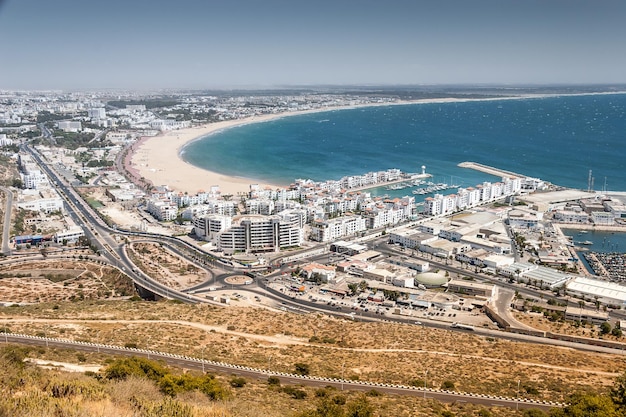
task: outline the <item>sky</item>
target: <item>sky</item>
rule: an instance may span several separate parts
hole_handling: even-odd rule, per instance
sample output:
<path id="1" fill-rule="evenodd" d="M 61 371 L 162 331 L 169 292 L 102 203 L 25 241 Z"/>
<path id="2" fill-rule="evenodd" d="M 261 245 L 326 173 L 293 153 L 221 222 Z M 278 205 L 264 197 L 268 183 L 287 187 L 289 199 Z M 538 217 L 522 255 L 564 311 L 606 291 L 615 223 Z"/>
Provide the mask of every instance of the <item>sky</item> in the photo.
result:
<path id="1" fill-rule="evenodd" d="M 0 0 L 0 89 L 62 89 L 263 88 L 306 85 L 496 84 L 586 84 L 626 83 L 626 0 L 305 0 L 105 0 Z"/>

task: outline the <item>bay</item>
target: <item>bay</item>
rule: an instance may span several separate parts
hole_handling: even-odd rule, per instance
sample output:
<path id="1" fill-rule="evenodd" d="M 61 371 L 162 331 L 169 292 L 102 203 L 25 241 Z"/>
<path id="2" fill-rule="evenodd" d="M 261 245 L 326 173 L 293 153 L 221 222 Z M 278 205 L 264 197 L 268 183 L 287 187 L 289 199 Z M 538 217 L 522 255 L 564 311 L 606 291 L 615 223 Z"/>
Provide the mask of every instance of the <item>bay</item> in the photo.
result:
<path id="1" fill-rule="evenodd" d="M 587 189 L 590 169 L 593 177 L 593 189 L 626 190 L 623 147 L 626 129 L 626 94 L 607 94 L 519 99 L 400 105 L 337 110 L 286 117 L 267 122 L 237 126 L 195 141 L 183 148 L 182 159 L 196 166 L 228 175 L 253 179 L 262 182 L 287 185 L 297 178 L 309 178 L 318 181 L 397 167 L 405 172 L 419 172 L 423 164 L 436 181 L 468 186 L 499 179 L 489 175 L 456 166 L 460 162 L 473 161 L 545 180 L 564 187 Z M 395 194 L 409 195 L 408 190 L 396 190 Z"/>

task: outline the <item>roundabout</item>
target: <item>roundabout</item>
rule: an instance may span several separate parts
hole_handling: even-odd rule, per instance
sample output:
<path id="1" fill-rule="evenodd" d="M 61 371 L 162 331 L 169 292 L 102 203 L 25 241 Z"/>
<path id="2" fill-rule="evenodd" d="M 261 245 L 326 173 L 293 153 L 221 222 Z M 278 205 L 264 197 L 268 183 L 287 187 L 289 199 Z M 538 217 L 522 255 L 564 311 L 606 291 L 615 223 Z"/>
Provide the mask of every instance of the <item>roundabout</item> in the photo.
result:
<path id="1" fill-rule="evenodd" d="M 243 275 L 232 275 L 230 276 L 229 276 L 224 279 L 224 283 L 230 285 L 238 285 L 236 286 L 245 285 L 249 285 L 253 283 L 253 279 L 251 277 Z"/>

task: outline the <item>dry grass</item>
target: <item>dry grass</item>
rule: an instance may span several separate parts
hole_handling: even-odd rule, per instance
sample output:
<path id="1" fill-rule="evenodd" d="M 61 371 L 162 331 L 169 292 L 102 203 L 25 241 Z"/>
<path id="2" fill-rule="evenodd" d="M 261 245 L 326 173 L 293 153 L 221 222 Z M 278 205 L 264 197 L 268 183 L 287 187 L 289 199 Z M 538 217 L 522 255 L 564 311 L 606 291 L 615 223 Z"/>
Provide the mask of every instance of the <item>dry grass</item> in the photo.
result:
<path id="1" fill-rule="evenodd" d="M 118 270 L 107 265 L 85 260 L 77 260 L 73 261 L 48 259 L 40 261 L 34 261 L 23 264 L 4 265 L 1 273 L 4 278 L 0 279 L 0 289 L 2 301 L 21 303 L 28 303 L 66 301 L 71 301 L 87 299 L 105 299 L 131 295 L 135 292 L 132 281 Z"/>
<path id="2" fill-rule="evenodd" d="M 599 329 L 599 326 L 590 324 L 577 326 L 573 322 L 557 321 L 552 321 L 545 317 L 541 313 L 519 312 L 514 312 L 516 320 L 528 325 L 536 329 L 562 334 L 579 336 L 591 338 L 600 338 L 608 340 L 619 341 L 624 342 L 624 336 L 618 337 L 608 334 L 602 335 Z"/>
<path id="3" fill-rule="evenodd" d="M 196 417 L 280 417 L 297 415 L 306 410 L 313 409 L 318 401 L 316 394 L 319 389 L 303 387 L 297 387 L 306 392 L 306 400 L 297 400 L 262 381 L 248 380 L 244 388 L 232 389 L 230 398 L 222 402 L 212 402 L 204 395 L 197 392 L 190 392 L 171 398 L 164 396 L 151 380 L 133 378 L 123 381 L 99 381 L 83 374 L 71 374 L 40 369 L 32 365 L 19 366 L 3 357 L 0 362 L 3 372 L 1 379 L 0 415 L 27 417 L 67 416 L 72 417 L 157 417 L 179 416 Z M 368 400 L 374 407 L 376 416 L 440 416 L 443 410 L 450 410 L 457 416 L 477 416 L 482 407 L 458 404 L 448 405 L 419 397 L 399 396 L 377 396 L 369 395 Z M 335 397 L 344 397 L 348 403 L 362 394 L 334 389 L 324 389 L 328 396 Z M 495 417 L 522 415 L 513 410 L 493 408 L 490 414 Z M 229 376 L 217 377 L 221 384 L 228 384 Z"/>
<path id="4" fill-rule="evenodd" d="M 140 347 L 169 352 L 185 354 L 244 365 L 267 368 L 269 360 L 272 370 L 293 371 L 295 362 L 307 362 L 315 375 L 340 377 L 345 362 L 344 376 L 348 378 L 406 384 L 417 379 L 423 379 L 428 369 L 427 385 L 437 387 L 447 380 L 454 382 L 457 390 L 502 395 L 515 396 L 519 379 L 531 398 L 561 400 L 577 389 L 602 389 L 611 385 L 616 375 L 626 369 L 626 359 L 616 355 L 588 353 L 569 349 L 512 342 L 394 323 L 362 323 L 333 318 L 321 314 L 303 315 L 270 312 L 253 308 L 220 308 L 203 305 L 185 305 L 169 302 L 81 302 L 56 307 L 44 304 L 0 309 L 0 318 L 9 318 L 11 331 L 114 344 L 136 343 Z M 307 343 L 312 336 L 335 340 L 335 343 Z"/>
<path id="5" fill-rule="evenodd" d="M 206 281 L 209 277 L 206 272 L 189 262 L 175 254 L 167 250 L 157 243 L 136 242 L 131 244 L 128 249 L 134 264 L 155 280 L 174 289 L 183 289 L 202 282 Z"/>

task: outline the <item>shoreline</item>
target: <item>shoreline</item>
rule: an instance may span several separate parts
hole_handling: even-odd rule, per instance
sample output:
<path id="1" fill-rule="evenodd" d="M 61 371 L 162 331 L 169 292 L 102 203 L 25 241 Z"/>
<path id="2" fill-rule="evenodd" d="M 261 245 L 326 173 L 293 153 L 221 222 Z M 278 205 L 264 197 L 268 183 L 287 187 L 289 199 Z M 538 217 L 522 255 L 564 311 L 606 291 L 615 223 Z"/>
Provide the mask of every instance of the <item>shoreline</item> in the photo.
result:
<path id="1" fill-rule="evenodd" d="M 272 121 L 282 118 L 301 115 L 361 108 L 406 105 L 447 103 L 548 98 L 556 95 L 548 94 L 533 95 L 508 96 L 484 98 L 445 98 L 348 105 L 290 112 L 284 112 L 211 123 L 189 128 L 164 132 L 152 137 L 142 137 L 129 148 L 129 156 L 124 160 L 127 172 L 142 178 L 156 186 L 166 185 L 172 190 L 194 195 L 201 190 L 207 191 L 214 186 L 218 186 L 221 193 L 235 195 L 249 192 L 251 184 L 255 184 L 262 188 L 283 188 L 289 184 L 271 184 L 251 178 L 228 175 L 194 166 L 182 159 L 182 151 L 185 146 L 195 141 L 227 129 L 248 124 Z"/>

